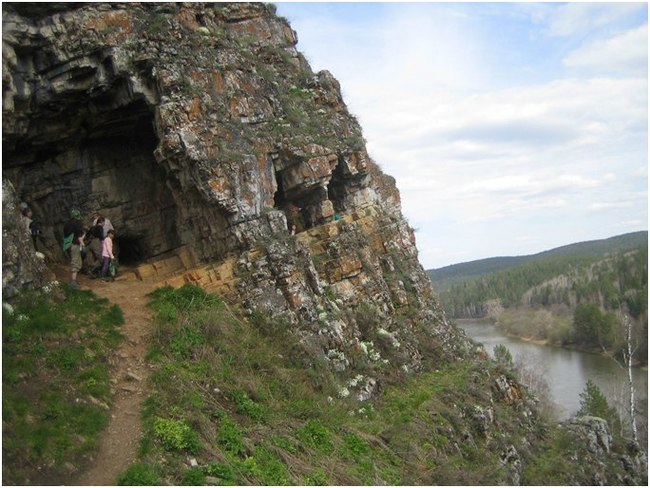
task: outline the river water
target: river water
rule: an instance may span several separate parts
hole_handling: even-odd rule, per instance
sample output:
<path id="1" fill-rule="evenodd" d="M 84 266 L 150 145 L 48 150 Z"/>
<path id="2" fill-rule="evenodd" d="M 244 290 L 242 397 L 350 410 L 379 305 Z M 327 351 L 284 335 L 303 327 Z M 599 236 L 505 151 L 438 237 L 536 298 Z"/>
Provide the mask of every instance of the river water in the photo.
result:
<path id="1" fill-rule="evenodd" d="M 580 407 L 580 395 L 584 390 L 588 379 L 595 383 L 607 397 L 610 405 L 624 404 L 629 401 L 629 390 L 627 386 L 627 371 L 618 366 L 612 359 L 596 354 L 574 351 L 552 346 L 541 345 L 506 336 L 492 323 L 479 320 L 464 320 L 456 322 L 470 338 L 482 343 L 492 358 L 495 345 L 501 344 L 507 347 L 516 363 L 520 361 L 544 376 L 549 387 L 552 400 L 557 405 L 558 419 L 563 420 L 574 414 Z M 648 374 L 646 369 L 634 368 L 633 378 L 637 391 L 636 395 L 646 413 L 647 407 Z"/>

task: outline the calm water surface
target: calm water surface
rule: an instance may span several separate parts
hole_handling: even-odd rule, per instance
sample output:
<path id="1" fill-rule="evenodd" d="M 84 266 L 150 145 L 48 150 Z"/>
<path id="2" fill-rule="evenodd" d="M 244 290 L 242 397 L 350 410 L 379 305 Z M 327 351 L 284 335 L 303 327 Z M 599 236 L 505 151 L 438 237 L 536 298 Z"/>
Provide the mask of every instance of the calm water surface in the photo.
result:
<path id="1" fill-rule="evenodd" d="M 579 394 L 584 391 L 587 380 L 591 379 L 607 396 L 610 404 L 626 399 L 629 391 L 626 387 L 627 383 L 627 372 L 621 368 L 612 360 L 600 355 L 568 350 L 556 347 L 540 345 L 505 336 L 492 323 L 473 319 L 472 321 L 458 321 L 458 325 L 474 340 L 483 344 L 487 352 L 492 356 L 494 347 L 499 344 L 506 346 L 515 361 L 522 360 L 544 376 L 549 386 L 552 399 L 558 406 L 558 413 L 561 420 L 574 414 L 579 408 L 580 401 Z M 639 368 L 634 368 L 633 375 L 639 400 L 647 407 L 648 372 Z"/>

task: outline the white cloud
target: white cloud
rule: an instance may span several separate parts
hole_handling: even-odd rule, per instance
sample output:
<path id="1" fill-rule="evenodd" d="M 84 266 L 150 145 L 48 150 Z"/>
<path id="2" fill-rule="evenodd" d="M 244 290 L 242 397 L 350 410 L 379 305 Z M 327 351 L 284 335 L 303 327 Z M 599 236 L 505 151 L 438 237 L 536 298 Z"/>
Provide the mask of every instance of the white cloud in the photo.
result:
<path id="1" fill-rule="evenodd" d="M 425 268 L 493 255 L 539 252 L 547 245 L 555 246 L 647 226 L 648 104 L 647 72 L 638 65 L 647 66 L 647 17 L 645 4 L 569 4 L 525 4 L 490 6 L 489 14 L 473 15 L 480 7 L 455 9 L 444 4 L 381 4 L 381 15 L 348 25 L 348 15 L 334 21 L 306 15 L 296 28 L 301 39 L 310 45 L 306 53 L 317 69 L 328 69 L 339 79 L 346 103 L 361 122 L 370 156 L 398 182 L 404 214 L 418 230 L 417 241 Z M 519 41 L 527 35 L 537 43 L 535 53 L 519 52 L 512 58 L 511 51 L 528 47 L 504 40 L 515 31 Z M 510 75 L 520 69 L 533 70 L 525 83 L 507 85 Z M 528 59 L 526 66 L 511 65 L 512 59 Z M 488 61 L 502 58 L 507 60 L 493 65 Z M 635 14 L 642 21 L 628 22 Z M 482 22 L 496 22 L 487 29 Z M 538 23 L 530 24 L 531 12 Z M 557 37 L 539 36 L 542 31 Z M 552 71 L 541 71 L 554 63 Z M 508 45 L 509 53 L 498 50 Z"/>
<path id="2" fill-rule="evenodd" d="M 599 39 L 585 44 L 568 54 L 563 61 L 566 66 L 572 68 L 584 68 L 598 72 L 611 72 L 622 73 L 632 76 L 643 76 L 647 74 L 648 64 L 648 24 L 635 28 L 606 39 Z"/>
<path id="3" fill-rule="evenodd" d="M 613 24 L 630 15 L 634 15 L 648 7 L 643 3 L 632 3 L 616 2 L 612 3 L 582 2 L 570 2 L 544 11 L 543 16 L 548 23 L 549 34 L 556 36 L 569 36 L 591 31 L 594 29 Z"/>

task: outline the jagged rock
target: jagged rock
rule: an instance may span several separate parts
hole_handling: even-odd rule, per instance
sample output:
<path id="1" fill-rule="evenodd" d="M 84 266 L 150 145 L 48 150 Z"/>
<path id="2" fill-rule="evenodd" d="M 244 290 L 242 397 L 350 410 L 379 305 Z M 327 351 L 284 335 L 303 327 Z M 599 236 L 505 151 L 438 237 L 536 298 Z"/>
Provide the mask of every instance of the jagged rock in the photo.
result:
<path id="1" fill-rule="evenodd" d="M 494 421 L 494 412 L 491 407 L 485 408 L 481 407 L 480 405 L 476 405 L 472 414 L 472 418 L 474 425 L 476 429 L 482 436 L 486 437 L 489 433 L 490 428 Z"/>
<path id="2" fill-rule="evenodd" d="M 521 458 L 517 450 L 514 445 L 510 445 L 500 454 L 500 460 L 506 471 L 506 484 L 513 486 L 520 485 L 521 479 L 521 473 L 523 468 Z"/>
<path id="3" fill-rule="evenodd" d="M 2 282 L 3 298 L 8 299 L 14 296 L 24 289 L 40 289 L 53 279 L 53 275 L 46 267 L 43 260 L 37 254 L 29 231 L 22 218 L 13 185 L 8 180 L 3 180 L 2 197 L 2 227 L 3 235 L 2 258 Z"/>
<path id="4" fill-rule="evenodd" d="M 610 452 L 612 437 L 606 420 L 597 417 L 587 416 L 570 418 L 565 424 L 568 429 L 583 439 L 589 451 L 595 454 L 601 454 Z"/>
<path id="5" fill-rule="evenodd" d="M 506 376 L 502 375 L 494 379 L 494 388 L 497 394 L 508 404 L 513 404 L 522 400 L 521 386 L 513 380 L 509 380 Z"/>

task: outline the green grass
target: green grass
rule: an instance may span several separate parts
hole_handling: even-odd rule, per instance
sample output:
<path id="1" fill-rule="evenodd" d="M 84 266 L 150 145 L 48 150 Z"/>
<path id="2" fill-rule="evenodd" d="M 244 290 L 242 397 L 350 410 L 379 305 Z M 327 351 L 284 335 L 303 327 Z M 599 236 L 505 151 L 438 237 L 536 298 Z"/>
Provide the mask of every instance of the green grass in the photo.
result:
<path id="1" fill-rule="evenodd" d="M 307 369 L 294 336 L 290 332 L 292 325 L 256 314 L 249 321 L 232 313 L 219 298 L 188 285 L 176 290 L 164 288 L 151 294 L 151 308 L 157 313 L 156 330 L 149 357 L 156 369 L 151 376 L 153 394 L 146 403 L 144 414 L 145 431 L 139 464 L 156 467 L 162 483 L 192 485 L 206 482 L 204 476 L 223 485 L 436 484 L 440 478 L 453 485 L 455 481 L 502 483 L 497 452 L 506 445 L 503 439 L 482 439 L 469 420 L 474 404 L 489 404 L 490 377 L 486 370 L 498 371 L 493 363 L 454 362 L 443 368 L 385 385 L 379 398 L 371 405 L 338 398 L 335 374 L 313 362 Z M 514 432 L 520 429 L 510 407 L 503 405 L 499 409 L 500 423 Z M 200 466 L 188 470 L 185 463 L 188 454 L 195 456 Z M 471 430 L 474 443 L 468 447 L 465 437 Z M 495 454 L 483 455 L 488 441 Z"/>
<path id="2" fill-rule="evenodd" d="M 120 325 L 124 322 L 120 308 L 86 291 L 54 287 L 50 294 L 33 292 L 24 293 L 3 310 L 3 482 L 10 484 L 66 482 L 70 473 L 65 470 L 66 463 L 76 466 L 83 465 L 96 450 L 99 435 L 108 423 L 107 411 L 97 404 L 111 404 L 110 392 L 108 354 L 121 340 Z"/>

